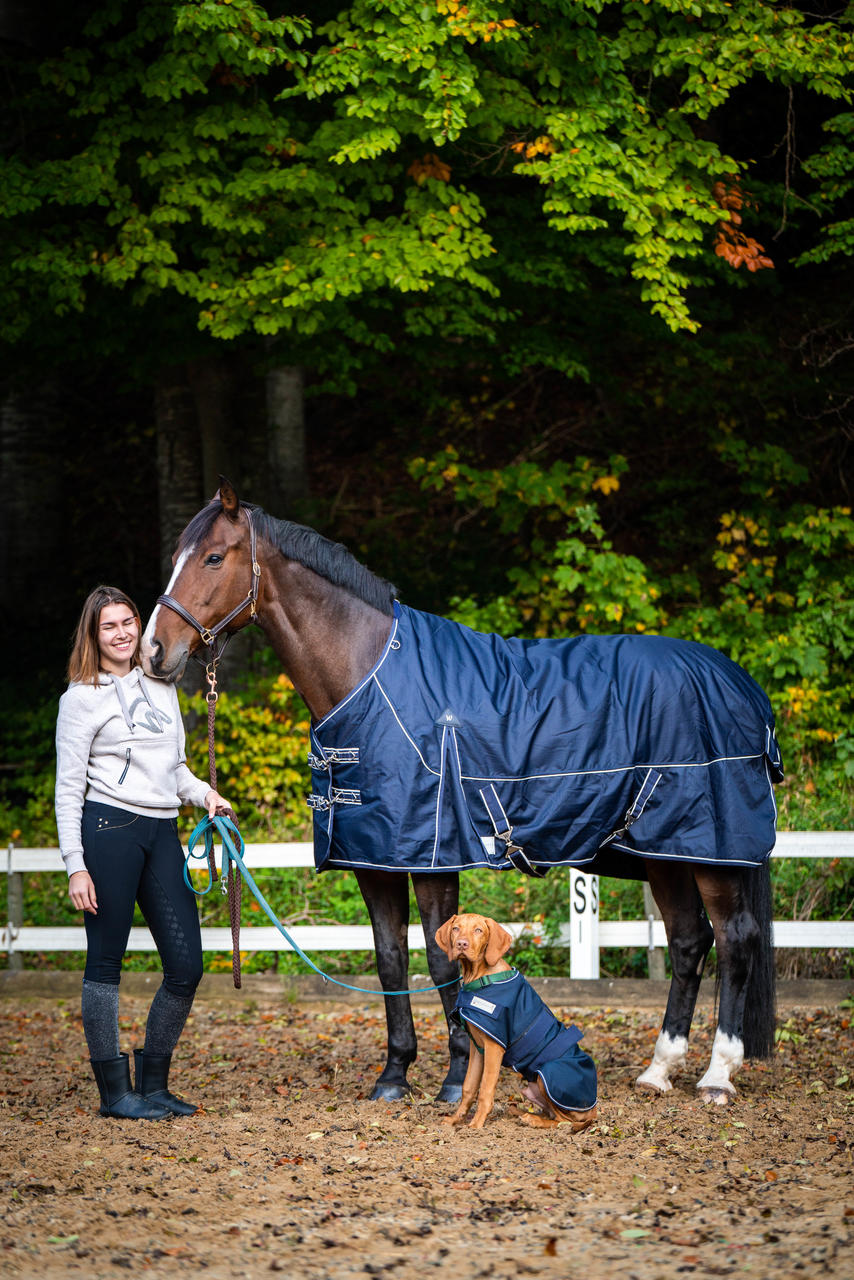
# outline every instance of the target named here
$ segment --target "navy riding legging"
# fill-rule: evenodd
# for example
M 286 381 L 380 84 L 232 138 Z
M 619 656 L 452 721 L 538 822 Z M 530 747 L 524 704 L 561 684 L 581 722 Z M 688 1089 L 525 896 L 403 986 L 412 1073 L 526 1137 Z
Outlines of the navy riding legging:
M 195 896 L 183 881 L 183 857 L 175 819 L 144 817 L 118 807 L 87 801 L 83 805 L 82 832 L 85 865 L 94 883 L 98 907 L 97 914 L 84 913 L 88 947 L 84 978 L 88 981 L 118 985 L 136 901 L 152 934 L 163 965 L 163 986 L 174 995 L 192 998 L 203 974 L 200 928 Z

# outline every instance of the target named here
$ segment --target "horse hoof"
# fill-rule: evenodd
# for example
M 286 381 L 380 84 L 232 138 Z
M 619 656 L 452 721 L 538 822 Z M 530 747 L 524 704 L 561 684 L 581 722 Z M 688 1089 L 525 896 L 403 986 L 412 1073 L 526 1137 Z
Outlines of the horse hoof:
M 735 1088 L 711 1087 L 698 1088 L 699 1098 L 705 1103 L 720 1106 L 727 1106 L 735 1097 Z
M 389 1101 L 396 1101 L 409 1096 L 411 1092 L 411 1087 L 407 1084 L 398 1084 L 378 1082 L 370 1096 L 370 1101 L 376 1101 L 380 1100 Z
M 449 1084 L 445 1083 L 441 1088 L 435 1099 L 436 1103 L 448 1103 L 456 1105 L 460 1103 L 462 1095 L 462 1084 Z
M 635 1087 L 640 1090 L 657 1095 L 662 1095 L 672 1090 L 673 1086 L 670 1080 L 666 1077 L 657 1073 L 651 1075 L 649 1070 L 641 1075 L 635 1082 Z

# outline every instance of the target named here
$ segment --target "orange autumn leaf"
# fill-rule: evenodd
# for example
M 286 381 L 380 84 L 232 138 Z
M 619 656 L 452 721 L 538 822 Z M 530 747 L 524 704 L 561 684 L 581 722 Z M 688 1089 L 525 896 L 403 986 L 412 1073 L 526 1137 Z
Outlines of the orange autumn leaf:
M 429 178 L 434 178 L 443 182 L 449 182 L 451 171 L 449 166 L 431 152 L 421 158 L 414 161 L 407 170 L 408 175 L 414 178 L 419 185 Z

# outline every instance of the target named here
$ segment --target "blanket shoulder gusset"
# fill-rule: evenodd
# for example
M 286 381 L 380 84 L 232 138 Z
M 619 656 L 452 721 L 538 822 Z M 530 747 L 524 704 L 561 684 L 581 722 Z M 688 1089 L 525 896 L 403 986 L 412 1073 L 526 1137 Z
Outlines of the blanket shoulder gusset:
M 528 864 L 534 872 L 565 864 L 644 878 L 642 857 L 755 865 L 764 861 L 774 844 L 776 811 L 772 783 L 783 776 L 770 702 L 751 676 L 717 650 L 692 642 L 652 636 L 583 636 L 561 641 L 505 639 L 397 605 L 388 642 L 374 670 L 311 731 L 316 863 L 320 867 L 386 867 L 391 870 L 443 871 Z

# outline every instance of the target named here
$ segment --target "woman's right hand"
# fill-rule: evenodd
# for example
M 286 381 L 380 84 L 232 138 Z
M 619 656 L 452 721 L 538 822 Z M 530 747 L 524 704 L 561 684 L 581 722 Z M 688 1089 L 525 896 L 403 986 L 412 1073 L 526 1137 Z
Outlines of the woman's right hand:
M 82 870 L 72 874 L 69 879 L 69 895 L 75 907 L 97 915 L 97 902 L 94 884 L 88 871 Z

